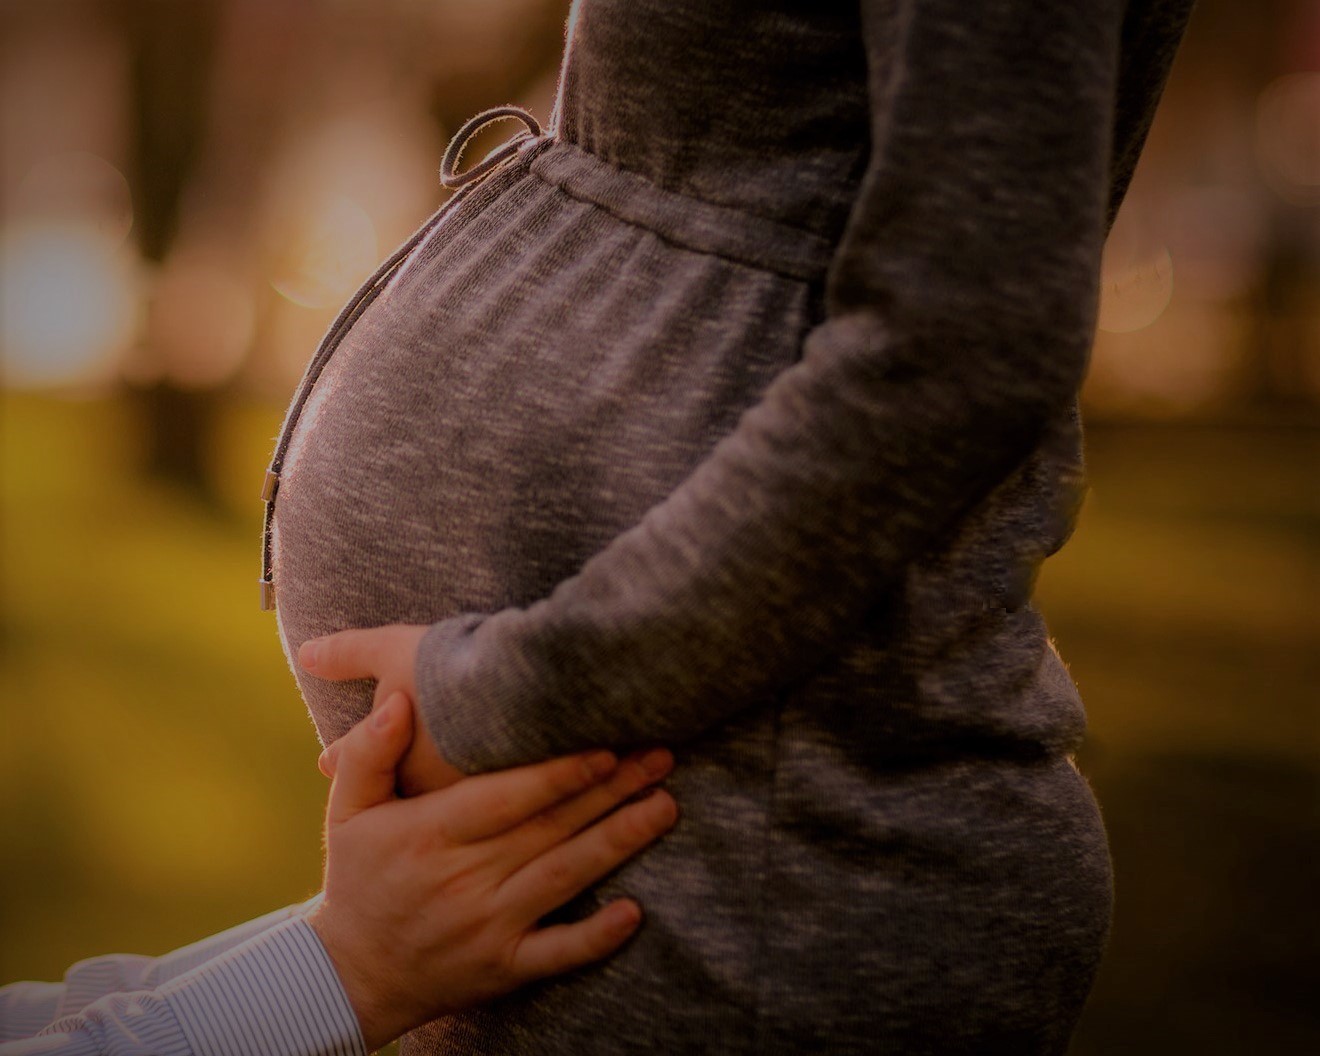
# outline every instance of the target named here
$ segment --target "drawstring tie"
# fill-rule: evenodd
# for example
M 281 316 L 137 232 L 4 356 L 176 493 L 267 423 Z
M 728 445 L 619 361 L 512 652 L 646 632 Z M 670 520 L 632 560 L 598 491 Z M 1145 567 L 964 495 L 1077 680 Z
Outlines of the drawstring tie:
M 443 156 L 439 178 L 444 187 L 454 189 L 476 180 L 497 166 L 507 157 L 515 152 L 527 139 L 541 135 L 541 127 L 534 117 L 527 111 L 517 106 L 507 105 L 488 109 L 469 118 L 452 137 Z M 500 146 L 496 148 L 483 160 L 467 172 L 457 174 L 455 170 L 470 137 L 489 123 L 515 116 L 528 127 Z
M 260 497 L 264 505 L 260 588 L 261 608 L 266 612 L 275 608 L 275 592 L 273 580 L 273 516 L 280 479 L 293 432 L 314 386 L 329 360 L 347 333 L 380 294 L 397 268 L 425 239 L 444 216 L 471 191 L 478 181 L 513 155 L 525 142 L 542 134 L 541 126 L 529 112 L 517 106 L 506 105 L 487 109 L 468 119 L 452 137 L 442 158 L 440 180 L 443 187 L 457 191 L 410 238 L 391 254 L 359 288 L 336 318 L 307 366 L 281 430 L 271 462 L 265 476 Z M 455 170 L 469 139 L 488 123 L 511 117 L 519 119 L 527 126 L 510 140 L 491 151 L 482 161 L 466 172 L 459 173 Z

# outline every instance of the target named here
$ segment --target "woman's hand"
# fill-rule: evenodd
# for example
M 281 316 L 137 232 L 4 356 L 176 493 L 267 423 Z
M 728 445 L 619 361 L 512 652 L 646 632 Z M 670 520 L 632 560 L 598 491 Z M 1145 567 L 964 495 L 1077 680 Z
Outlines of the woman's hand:
M 395 692 L 403 692 L 411 702 L 417 700 L 415 669 L 419 642 L 428 629 L 424 626 L 396 624 L 377 628 L 348 630 L 304 642 L 298 652 L 299 665 L 312 675 L 329 680 L 372 679 L 376 680 L 375 708 Z M 444 759 L 419 721 L 416 734 L 398 771 L 399 789 L 407 796 L 447 787 L 466 775 Z M 322 755 L 321 768 L 328 778 L 333 776 L 335 747 L 332 743 Z
M 673 757 L 661 748 L 619 764 L 609 752 L 597 752 L 465 779 L 446 789 L 407 799 L 395 798 L 395 768 L 407 750 L 413 731 L 411 702 L 395 692 L 341 741 L 326 819 L 327 859 L 324 900 L 309 917 L 343 982 L 370 1051 L 423 1022 L 502 994 L 530 981 L 599 960 L 619 948 L 642 919 L 638 905 L 627 898 L 612 902 L 582 922 L 539 928 L 536 921 L 601 878 L 671 827 L 677 817 L 675 803 L 663 790 L 614 810 L 670 770 Z

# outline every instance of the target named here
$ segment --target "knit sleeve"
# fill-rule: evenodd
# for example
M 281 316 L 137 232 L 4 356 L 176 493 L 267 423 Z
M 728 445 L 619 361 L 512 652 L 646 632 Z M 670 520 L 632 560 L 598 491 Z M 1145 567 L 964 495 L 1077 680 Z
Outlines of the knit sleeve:
M 417 671 L 422 713 L 443 755 L 467 771 L 503 767 L 591 746 L 681 741 L 752 705 L 765 704 L 827 657 L 832 644 L 897 587 L 906 565 L 938 541 L 1031 451 L 1049 416 L 1076 395 L 1092 344 L 1107 201 L 1124 2 L 1039 3 L 1029 0 L 862 0 L 870 105 L 870 156 L 860 190 L 826 277 L 825 318 L 805 336 L 802 353 L 679 487 L 544 598 L 525 608 L 458 616 L 433 625 L 422 642 Z

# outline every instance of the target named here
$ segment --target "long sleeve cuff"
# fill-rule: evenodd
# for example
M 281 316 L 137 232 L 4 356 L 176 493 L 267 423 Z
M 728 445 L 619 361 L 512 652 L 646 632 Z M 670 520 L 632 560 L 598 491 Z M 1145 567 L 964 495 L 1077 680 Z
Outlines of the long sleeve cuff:
M 87 1006 L 107 995 L 153 990 L 273 927 L 308 912 L 318 904 L 322 897 L 320 893 L 304 903 L 283 908 L 158 957 L 123 954 L 112 954 L 85 959 L 71 966 L 60 983 L 22 981 L 0 987 L 0 1042 L 32 1037 L 54 1022 L 76 1015 Z
M 233 1056 L 255 1052 L 277 1052 L 291 1056 L 367 1056 L 358 1021 L 332 963 L 314 930 L 304 919 L 297 918 L 275 927 L 161 989 L 162 1000 L 175 1016 L 194 1056 Z
M 156 990 L 108 994 L 76 1014 L 59 1020 L 31 1039 L 0 1045 L 3 1056 L 138 1056 L 248 1056 L 275 1052 L 285 1056 L 367 1056 L 358 1022 L 328 955 L 312 928 L 300 915 L 268 929 Z
M 31 1033 L 58 1019 L 73 1015 L 105 995 L 155 989 L 246 942 L 250 939 L 292 918 L 303 914 L 320 899 L 320 894 L 307 903 L 285 907 L 241 924 L 156 958 L 120 954 L 93 958 L 80 962 L 66 972 L 62 997 L 54 1014 L 41 1023 Z

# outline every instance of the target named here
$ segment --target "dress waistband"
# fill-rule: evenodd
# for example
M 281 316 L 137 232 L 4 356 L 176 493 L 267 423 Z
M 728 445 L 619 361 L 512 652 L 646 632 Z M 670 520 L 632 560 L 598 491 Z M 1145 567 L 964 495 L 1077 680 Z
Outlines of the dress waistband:
M 454 135 L 441 162 L 441 183 L 453 189 L 481 178 L 507 160 L 518 158 L 533 174 L 573 198 L 596 205 L 620 220 L 648 229 L 671 243 L 801 280 L 817 279 L 826 271 L 834 249 L 829 238 L 736 208 L 668 189 L 643 174 L 620 167 L 553 132 L 544 132 L 531 114 L 517 106 L 507 105 L 489 109 L 470 118 Z M 488 123 L 509 118 L 519 118 L 527 127 L 465 173 L 455 170 L 468 140 Z
M 645 175 L 619 167 L 569 141 L 549 135 L 524 141 L 518 153 L 528 159 L 529 171 L 571 197 L 594 204 L 623 221 L 640 226 L 681 247 L 710 254 L 808 282 L 823 276 L 836 248 L 826 237 L 742 210 L 664 188 Z

